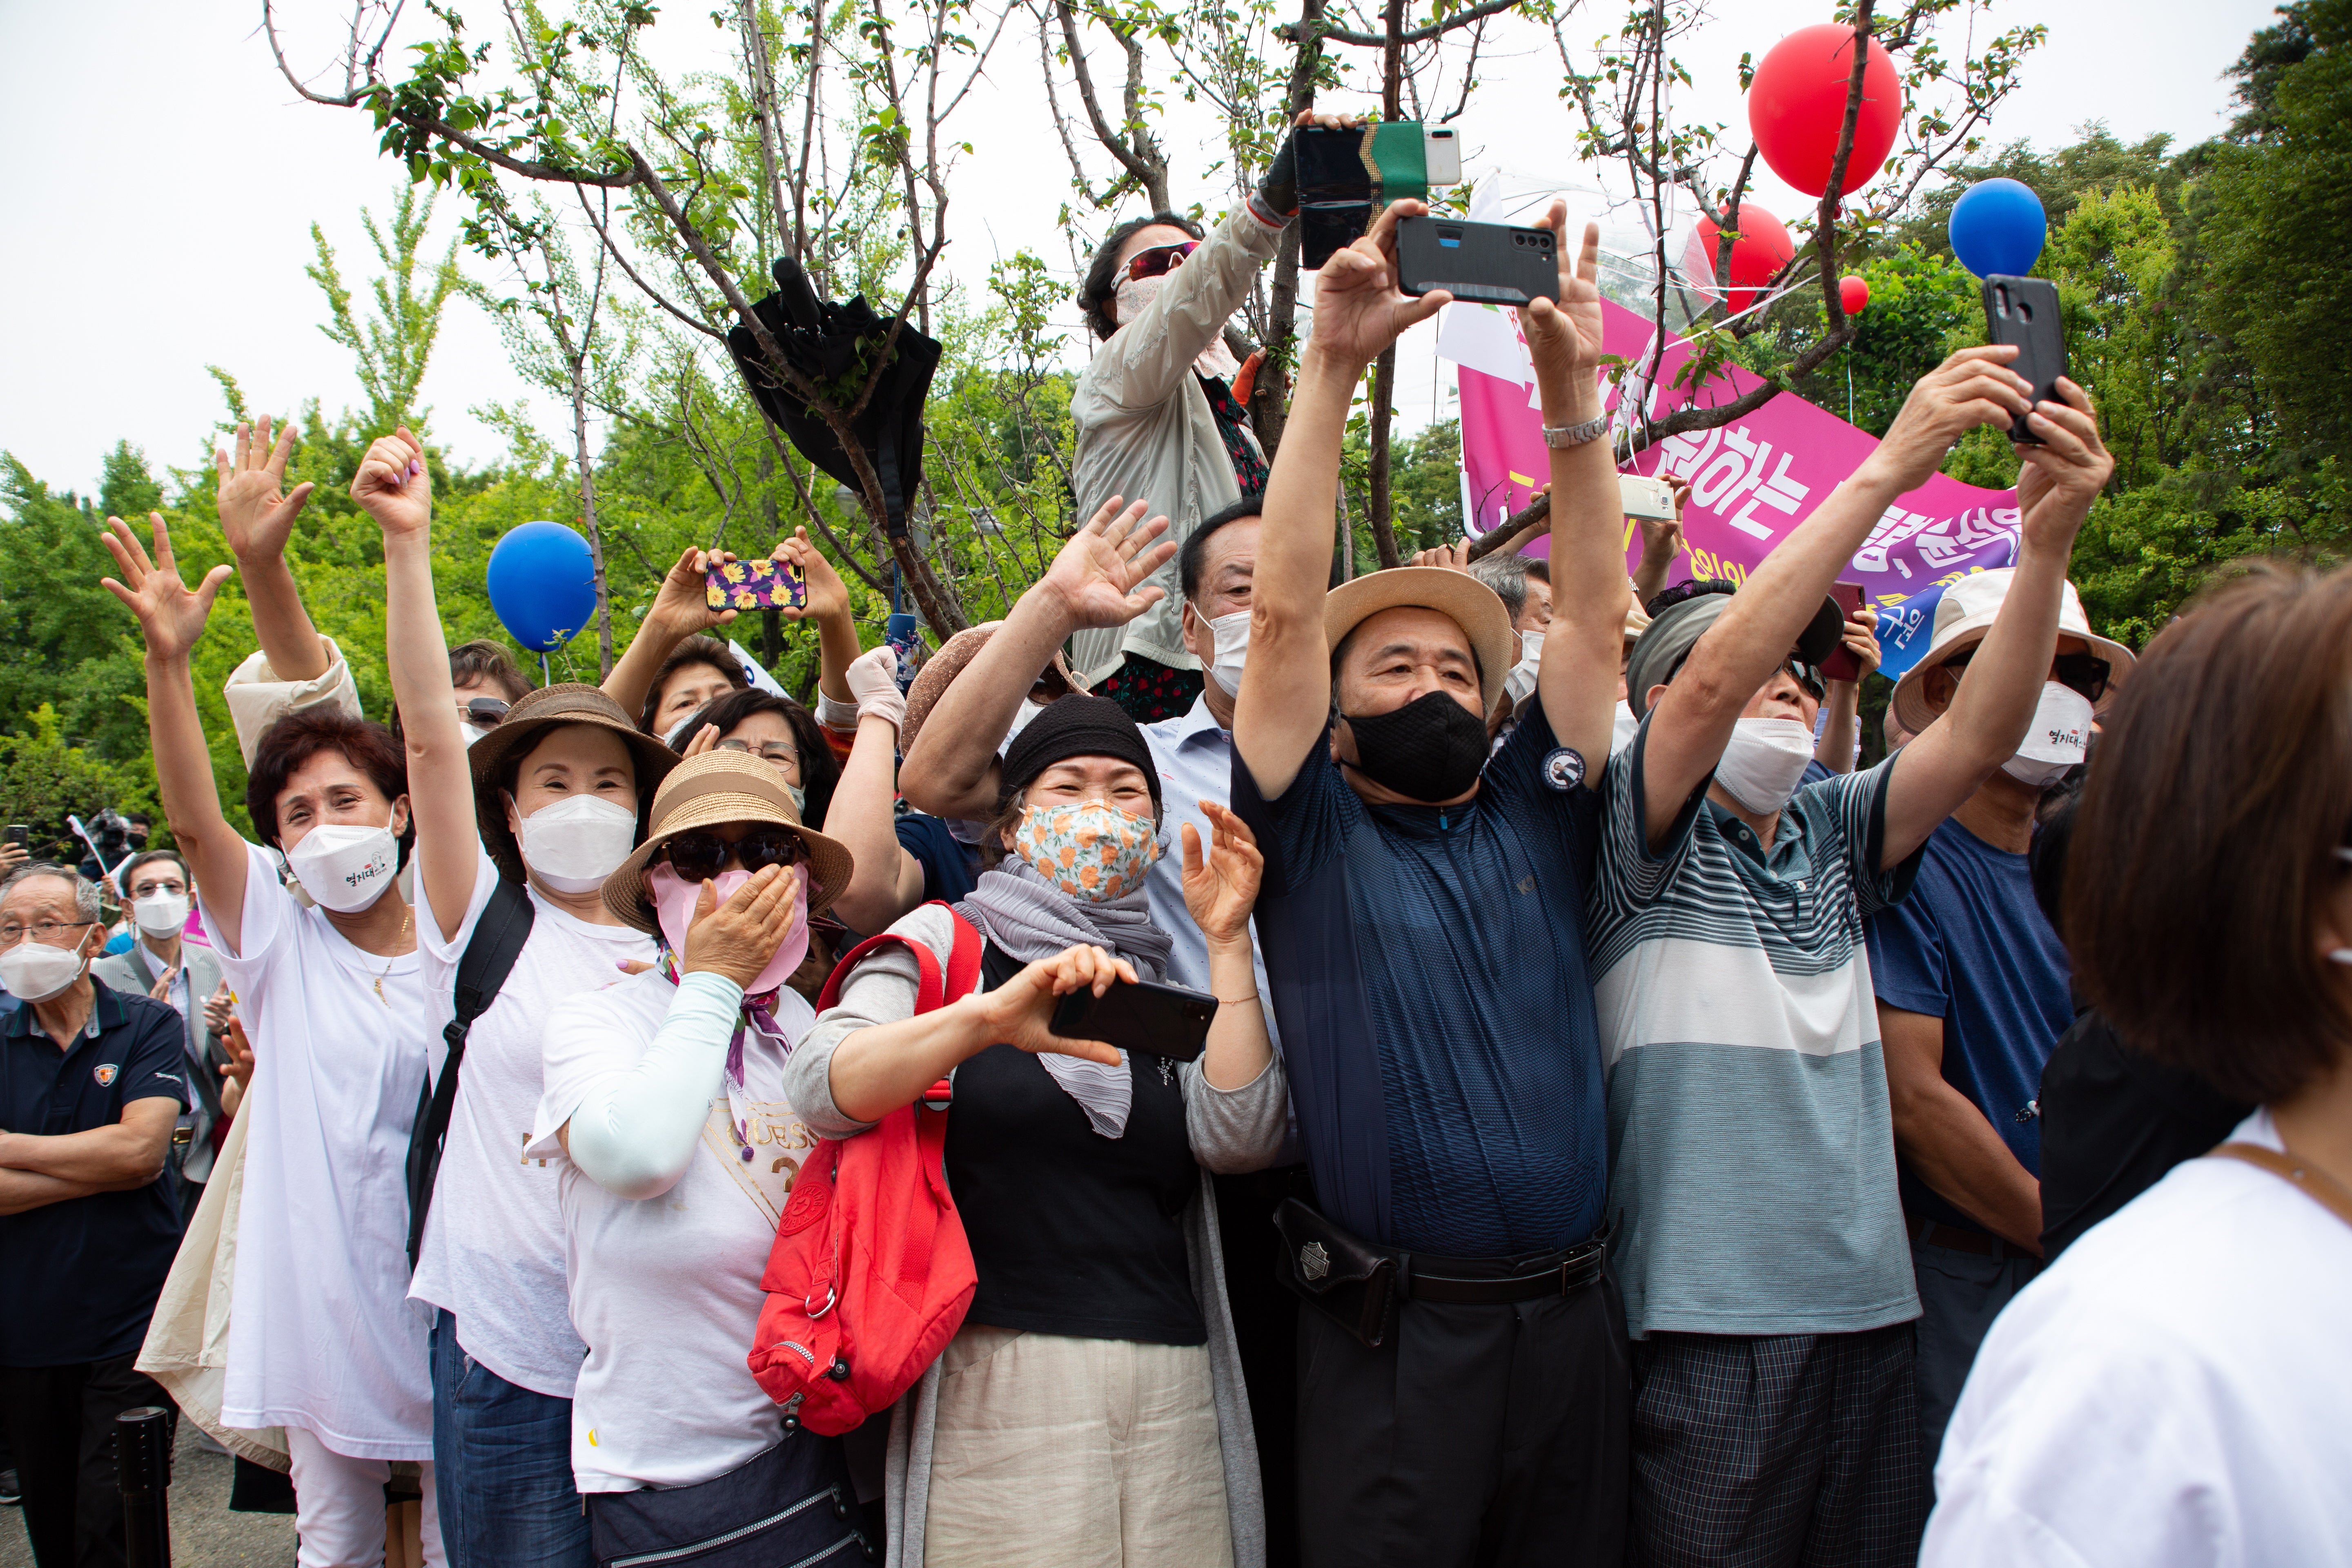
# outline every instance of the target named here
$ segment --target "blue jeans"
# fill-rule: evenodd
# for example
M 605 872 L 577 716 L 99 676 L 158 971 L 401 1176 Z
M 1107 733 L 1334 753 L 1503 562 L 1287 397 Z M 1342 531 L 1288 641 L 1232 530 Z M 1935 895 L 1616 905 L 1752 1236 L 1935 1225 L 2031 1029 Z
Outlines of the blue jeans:
M 461 1350 L 453 1315 L 438 1311 L 429 1339 L 434 1402 L 435 1484 L 448 1568 L 593 1568 L 590 1529 L 571 1467 L 571 1402 L 509 1384 Z

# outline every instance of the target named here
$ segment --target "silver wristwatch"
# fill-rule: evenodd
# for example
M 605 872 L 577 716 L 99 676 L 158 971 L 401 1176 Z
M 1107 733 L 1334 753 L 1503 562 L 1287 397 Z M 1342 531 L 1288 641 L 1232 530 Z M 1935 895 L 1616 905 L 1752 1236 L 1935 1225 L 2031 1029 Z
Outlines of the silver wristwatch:
M 1542 435 L 1546 447 L 1556 449 L 1565 449 L 1579 447 L 1598 438 L 1610 427 L 1612 416 L 1605 412 L 1591 420 L 1567 426 L 1543 426 Z

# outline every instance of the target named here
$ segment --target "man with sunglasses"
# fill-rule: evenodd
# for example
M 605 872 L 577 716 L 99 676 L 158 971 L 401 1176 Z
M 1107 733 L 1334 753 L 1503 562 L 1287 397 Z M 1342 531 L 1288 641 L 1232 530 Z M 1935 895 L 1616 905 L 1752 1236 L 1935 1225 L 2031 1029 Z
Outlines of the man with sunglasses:
M 2068 956 L 2035 899 L 2028 861 L 2037 806 L 2045 790 L 2083 760 L 2095 710 L 2132 654 L 2091 630 L 2071 584 L 2061 598 L 2055 646 L 2032 723 L 2018 750 L 1928 836 L 1911 897 L 1866 922 L 1870 963 L 1886 1070 L 1904 1213 L 1921 1307 L 1916 1362 L 1923 1450 L 1931 1461 L 1990 1321 L 2041 1268 L 2040 1086 L 2054 1041 L 2073 1022 Z M 1928 648 L 1896 685 L 1890 709 L 1906 729 L 1919 733 L 1949 711 L 2016 575 L 2005 569 L 1973 574 L 1948 587 L 1936 606 Z

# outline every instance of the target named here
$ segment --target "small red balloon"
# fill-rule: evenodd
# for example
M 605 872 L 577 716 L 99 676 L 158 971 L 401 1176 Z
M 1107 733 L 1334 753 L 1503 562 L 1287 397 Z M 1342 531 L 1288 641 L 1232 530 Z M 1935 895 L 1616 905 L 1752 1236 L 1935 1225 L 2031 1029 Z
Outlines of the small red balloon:
M 1775 45 L 1758 66 L 1747 97 L 1751 132 L 1766 162 L 1780 177 L 1800 192 L 1816 196 L 1826 191 L 1843 121 L 1853 65 L 1853 27 L 1838 24 L 1822 24 L 1795 31 Z M 1878 174 L 1898 135 L 1904 96 L 1897 73 L 1885 49 L 1874 39 L 1867 41 L 1861 109 L 1840 195 L 1856 191 Z
M 1869 288 L 1865 279 L 1858 275 L 1848 275 L 1841 279 L 1839 286 L 1839 297 L 1842 308 L 1848 316 L 1859 315 L 1866 309 L 1869 299 Z
M 1751 306 L 1760 289 L 1794 257 L 1794 243 L 1784 224 L 1769 211 L 1751 204 L 1743 204 L 1738 214 L 1738 237 L 1733 242 L 1729 260 L 1730 310 L 1735 313 Z M 1696 228 L 1705 256 L 1711 261 L 1717 257 L 1720 230 L 1711 218 L 1702 218 Z

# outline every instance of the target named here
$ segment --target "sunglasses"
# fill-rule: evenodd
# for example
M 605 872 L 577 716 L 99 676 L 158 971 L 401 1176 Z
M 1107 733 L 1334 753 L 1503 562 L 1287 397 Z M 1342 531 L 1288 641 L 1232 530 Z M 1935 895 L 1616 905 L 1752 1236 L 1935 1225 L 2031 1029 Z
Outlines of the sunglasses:
M 1200 242 L 1189 241 L 1150 247 L 1136 254 L 1128 263 L 1127 275 L 1130 280 L 1140 280 L 1164 275 L 1172 270 L 1197 249 Z
M 1826 682 L 1819 668 L 1791 657 L 1782 667 L 1816 702 L 1825 700 Z
M 787 829 L 757 827 L 731 845 L 710 833 L 688 832 L 680 834 L 667 842 L 662 857 L 682 880 L 697 883 L 716 878 L 730 862 L 751 873 L 773 866 L 790 866 L 803 858 L 803 842 Z
M 2084 652 L 2056 655 L 2053 659 L 2051 679 L 2095 703 L 2105 695 L 2112 671 L 2111 662 L 2094 654 Z M 1978 648 L 1972 647 L 1943 662 L 1943 667 L 1957 673 L 1967 667 Z
M 477 697 L 459 702 L 457 706 L 460 720 L 486 728 L 496 727 L 507 717 L 510 706 L 501 700 L 486 697 Z

